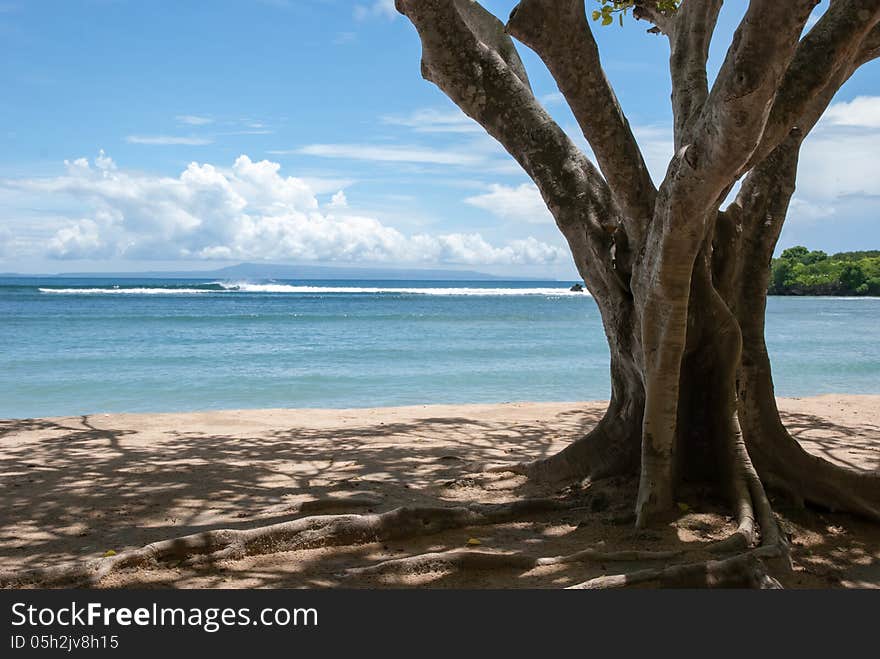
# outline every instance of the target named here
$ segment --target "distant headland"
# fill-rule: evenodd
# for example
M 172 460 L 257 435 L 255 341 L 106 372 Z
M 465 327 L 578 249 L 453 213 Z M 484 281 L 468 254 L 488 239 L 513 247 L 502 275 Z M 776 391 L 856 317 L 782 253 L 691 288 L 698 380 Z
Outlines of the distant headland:
M 880 296 L 880 250 L 844 252 L 837 253 L 830 256 L 821 250 L 811 251 L 802 246 L 795 246 L 783 251 L 779 258 L 773 259 L 771 264 L 772 274 L 769 291 L 770 295 Z

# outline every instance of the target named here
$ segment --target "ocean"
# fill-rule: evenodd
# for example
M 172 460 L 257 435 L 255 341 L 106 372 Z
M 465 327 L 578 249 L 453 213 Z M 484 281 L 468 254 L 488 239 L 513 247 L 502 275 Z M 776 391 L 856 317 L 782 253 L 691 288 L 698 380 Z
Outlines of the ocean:
M 309 407 L 337 408 L 452 403 L 605 399 L 609 396 L 608 353 L 596 305 L 587 294 L 569 292 L 570 283 L 551 281 L 324 281 L 220 282 L 208 280 L 0 278 L 0 419 L 120 412 L 147 412 L 250 408 Z M 772 297 L 768 306 L 767 335 L 779 396 L 805 396 L 827 393 L 880 393 L 880 298 Z

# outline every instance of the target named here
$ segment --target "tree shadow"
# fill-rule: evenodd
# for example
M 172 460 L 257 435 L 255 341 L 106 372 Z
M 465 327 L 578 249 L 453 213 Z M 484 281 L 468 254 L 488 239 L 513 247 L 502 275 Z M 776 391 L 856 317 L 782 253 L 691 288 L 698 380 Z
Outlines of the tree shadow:
M 814 414 L 798 413 L 781 410 L 780 416 L 787 431 L 809 451 L 835 464 L 859 470 L 880 470 L 880 425 L 864 422 L 856 424 L 849 423 L 845 426 Z
M 482 421 L 475 418 L 433 416 L 373 424 L 335 423 L 327 427 L 247 427 L 225 434 L 207 432 L 196 423 L 175 423 L 175 416 L 117 416 L 0 421 L 0 486 L 5 504 L 0 512 L 0 564 L 4 568 L 32 567 L 80 557 L 93 557 L 167 538 L 215 528 L 244 528 L 293 518 L 298 503 L 331 495 L 373 491 L 383 496 L 382 511 L 399 505 L 453 503 L 467 500 L 472 493 L 461 473 L 470 466 L 492 461 L 517 460 L 552 453 L 592 425 L 598 413 L 586 412 L 527 422 Z M 512 499 L 526 494 L 510 493 Z
M 484 415 L 475 407 L 471 416 L 412 410 L 401 418 L 380 415 L 371 421 L 370 411 L 315 412 L 313 419 L 281 411 L 219 412 L 202 415 L 124 415 L 34 420 L 0 421 L 0 490 L 6 505 L 0 511 L 0 570 L 36 567 L 142 546 L 151 542 L 216 528 L 252 528 L 299 517 L 302 503 L 328 497 L 372 493 L 382 501 L 371 507 L 333 512 L 380 512 L 404 505 L 457 505 L 478 501 L 502 501 L 561 494 L 551 488 L 536 486 L 517 476 L 479 473 L 481 463 L 524 460 L 552 454 L 590 430 L 605 412 L 601 405 L 556 405 L 551 412 Z M 528 571 L 500 570 L 478 575 L 455 572 L 351 579 L 346 569 L 416 553 L 460 548 L 473 536 L 488 550 L 521 551 L 536 556 L 572 553 L 589 546 L 629 549 L 678 548 L 697 551 L 716 534 L 733 528 L 726 505 L 695 492 L 694 500 L 701 509 L 669 526 L 642 533 L 633 531 L 631 506 L 637 483 L 623 478 L 595 484 L 575 494 L 583 500 L 585 508 L 529 518 L 514 523 L 454 530 L 399 542 L 300 551 L 249 558 L 230 566 L 221 562 L 192 567 L 164 566 L 140 573 L 136 581 L 110 577 L 104 585 L 165 588 L 214 587 L 378 587 L 387 588 L 562 587 L 602 574 L 653 566 L 649 563 L 563 565 Z M 791 585 L 811 586 L 880 583 L 880 538 L 874 527 L 845 516 L 786 513 L 802 544 L 794 549 L 800 571 L 791 576 Z M 880 431 L 876 426 L 843 427 L 818 416 L 782 412 L 786 425 L 810 450 L 835 461 L 860 468 L 877 468 Z

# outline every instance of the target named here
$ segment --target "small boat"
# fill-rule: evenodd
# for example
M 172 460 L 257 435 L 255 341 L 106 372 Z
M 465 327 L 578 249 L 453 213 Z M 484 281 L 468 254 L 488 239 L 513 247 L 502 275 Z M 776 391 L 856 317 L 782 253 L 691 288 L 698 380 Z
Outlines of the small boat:
M 583 292 L 584 288 L 582 284 L 576 283 L 569 289 L 572 292 Z

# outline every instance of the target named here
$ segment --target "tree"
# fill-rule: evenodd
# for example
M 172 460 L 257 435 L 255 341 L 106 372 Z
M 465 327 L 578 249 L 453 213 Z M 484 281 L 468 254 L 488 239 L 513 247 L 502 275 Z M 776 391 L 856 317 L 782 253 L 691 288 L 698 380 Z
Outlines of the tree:
M 558 481 L 638 473 L 637 526 L 675 514 L 676 489 L 683 479 L 709 480 L 730 494 L 740 527 L 730 546 L 759 547 L 765 556 L 784 551 L 763 484 L 796 498 L 880 520 L 880 478 L 846 469 L 808 454 L 785 430 L 776 407 L 770 363 L 764 339 L 764 319 L 771 258 L 793 194 L 800 147 L 838 90 L 857 68 L 880 55 L 880 0 L 835 0 L 805 36 L 803 30 L 818 0 L 750 0 L 715 81 L 710 86 L 705 63 L 723 0 L 656 0 L 602 1 L 595 17 L 607 25 L 614 14 L 629 11 L 669 41 L 675 151 L 663 181 L 655 187 L 625 115 L 605 74 L 583 0 L 521 0 L 505 25 L 474 0 L 397 0 L 395 7 L 415 25 L 422 44 L 422 74 L 497 140 L 534 181 L 569 245 L 576 266 L 599 307 L 611 353 L 611 399 L 606 414 L 593 430 L 558 454 L 533 462 L 499 467 L 540 480 Z M 595 166 L 537 102 L 512 37 L 534 51 L 545 62 L 596 156 Z M 739 180 L 743 182 L 733 204 L 720 208 Z
M 847 291 L 856 292 L 868 281 L 868 278 L 858 263 L 848 263 L 843 268 L 840 275 L 840 281 L 842 285 Z
M 396 0 L 396 7 L 415 25 L 423 45 L 422 74 L 505 147 L 535 182 L 570 247 L 575 264 L 598 305 L 610 348 L 611 400 L 605 415 L 592 431 L 557 454 L 531 463 L 497 466 L 541 482 L 639 474 L 635 521 L 640 527 L 675 513 L 676 489 L 685 478 L 708 481 L 729 494 L 739 525 L 734 535 L 711 549 L 734 554 L 719 561 L 688 563 L 588 581 L 577 587 L 609 587 L 631 583 L 773 585 L 763 561 L 787 560 L 785 537 L 778 529 L 763 485 L 780 489 L 790 497 L 880 520 L 880 477 L 840 467 L 808 453 L 785 430 L 776 408 L 770 364 L 764 340 L 764 316 L 771 258 L 793 193 L 800 146 L 839 88 L 860 65 L 880 56 L 880 0 L 836 0 L 802 39 L 803 28 L 818 0 L 751 0 L 714 83 L 709 85 L 705 63 L 722 0 L 602 0 L 597 19 L 605 24 L 628 11 L 669 40 L 675 151 L 663 182 L 655 187 L 627 120 L 603 71 L 583 0 L 521 0 L 505 25 L 474 0 Z M 164 562 L 190 565 L 277 551 L 390 540 L 464 527 L 513 521 L 526 515 L 576 507 L 579 502 L 553 498 L 468 506 L 405 507 L 370 515 L 317 515 L 251 529 L 220 529 L 159 542 L 96 561 L 0 575 L 0 587 L 23 581 L 97 583 L 113 570 Z M 609 552 L 590 548 L 572 555 L 552 557 L 456 550 L 392 559 L 363 570 L 445 566 L 525 568 L 577 561 L 670 559 L 669 552 Z M 595 154 L 598 167 L 585 156 L 537 102 L 511 36 L 535 51 L 548 66 Z M 376 504 L 361 497 L 308 502 L 311 511 Z M 722 210 L 720 206 L 739 179 L 743 182 L 734 202 Z M 810 253 L 804 249 L 785 261 L 795 270 Z
M 806 259 L 810 252 L 805 246 L 795 246 L 782 251 L 780 258 L 786 261 L 793 261 L 802 263 L 806 263 Z

